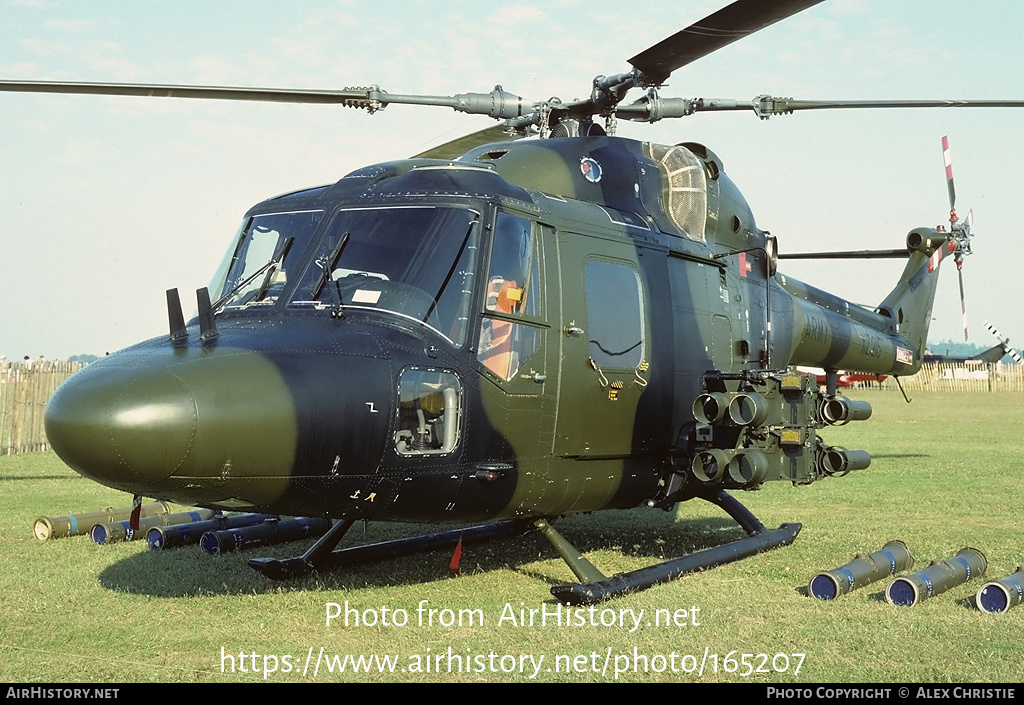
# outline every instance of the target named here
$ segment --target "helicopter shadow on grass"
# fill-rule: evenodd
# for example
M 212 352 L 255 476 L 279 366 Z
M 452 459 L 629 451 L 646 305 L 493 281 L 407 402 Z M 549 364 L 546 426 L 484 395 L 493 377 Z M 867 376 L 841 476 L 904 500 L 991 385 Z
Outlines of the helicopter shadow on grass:
M 426 584 L 450 579 L 451 548 L 345 568 L 284 582 L 271 581 L 246 566 L 249 559 L 268 556 L 282 559 L 302 554 L 314 541 L 309 540 L 214 556 L 206 555 L 196 545 L 163 551 L 145 550 L 112 564 L 98 575 L 99 583 L 109 590 L 169 598 L 203 595 L 260 594 L 287 591 L 344 590 Z M 556 528 L 585 555 L 595 552 L 616 552 L 629 557 L 629 566 L 623 569 L 613 554 L 591 558 L 606 575 L 650 565 L 742 538 L 747 534 L 727 516 L 676 521 L 675 514 L 639 509 L 563 518 L 555 523 Z M 573 581 L 571 572 L 538 531 L 488 543 L 464 545 L 460 567 L 463 574 L 495 573 L 506 568 L 553 585 Z M 339 549 L 423 533 L 423 525 L 372 525 L 366 536 L 356 525 Z M 538 568 L 535 563 L 554 561 L 553 565 Z M 432 526 L 431 531 L 445 530 L 443 526 Z

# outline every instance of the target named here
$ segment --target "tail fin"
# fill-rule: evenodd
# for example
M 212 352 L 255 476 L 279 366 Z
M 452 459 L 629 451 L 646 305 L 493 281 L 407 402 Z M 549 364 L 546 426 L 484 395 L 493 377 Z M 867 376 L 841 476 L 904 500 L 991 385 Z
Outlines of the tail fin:
M 918 228 L 908 233 L 907 242 L 910 257 L 897 285 L 878 307 L 879 312 L 892 320 L 894 332 L 907 343 L 902 362 L 913 366 L 903 374 L 912 374 L 920 369 L 923 359 L 938 280 L 938 268 L 943 258 L 956 252 L 957 245 L 952 233 L 928 228 Z

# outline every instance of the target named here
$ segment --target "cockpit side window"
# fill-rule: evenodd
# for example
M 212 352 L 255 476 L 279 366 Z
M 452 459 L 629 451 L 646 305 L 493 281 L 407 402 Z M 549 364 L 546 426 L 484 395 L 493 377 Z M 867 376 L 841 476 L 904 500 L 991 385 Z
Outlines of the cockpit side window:
M 540 330 L 530 319 L 539 319 L 541 315 L 540 270 L 534 226 L 530 220 L 500 211 L 496 219 L 487 278 L 483 317 L 481 323 L 478 348 L 478 360 L 490 371 L 505 381 L 512 379 L 523 364 L 535 353 L 539 346 Z M 508 318 L 524 318 L 522 324 Z
M 532 224 L 529 220 L 502 212 L 497 215 L 488 275 L 488 292 L 485 306 L 486 310 L 515 315 L 538 316 L 540 311 L 539 288 Z

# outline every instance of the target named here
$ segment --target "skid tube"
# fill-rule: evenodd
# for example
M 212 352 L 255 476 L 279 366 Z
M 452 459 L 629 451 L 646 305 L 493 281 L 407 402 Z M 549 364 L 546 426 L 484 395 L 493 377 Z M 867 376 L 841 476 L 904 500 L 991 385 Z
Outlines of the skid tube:
M 722 508 L 750 535 L 746 538 L 696 552 L 686 556 L 625 573 L 620 573 L 604 579 L 590 582 L 556 585 L 551 588 L 552 595 L 563 603 L 571 605 L 591 605 L 632 592 L 643 590 L 660 583 L 669 581 L 688 573 L 702 571 L 758 554 L 793 542 L 802 527 L 800 523 L 784 523 L 777 529 L 769 530 L 743 505 L 724 490 L 719 490 L 713 494 L 697 496 Z
M 478 543 L 525 533 L 533 528 L 529 520 L 512 520 L 381 542 L 337 550 L 333 550 L 353 522 L 348 520 L 337 524 L 302 556 L 287 559 L 261 558 L 251 559 L 247 565 L 275 581 L 300 577 L 313 572 L 322 573 L 350 566 L 380 561 L 443 548 L 454 548 L 460 540 L 465 544 Z

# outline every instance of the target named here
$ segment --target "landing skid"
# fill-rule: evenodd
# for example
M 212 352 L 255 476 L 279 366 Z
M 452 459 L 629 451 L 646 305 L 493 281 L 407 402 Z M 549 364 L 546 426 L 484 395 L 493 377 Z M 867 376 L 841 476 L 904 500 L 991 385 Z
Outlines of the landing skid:
M 570 553 L 568 558 L 556 542 L 551 541 L 562 557 L 582 582 L 578 584 L 564 584 L 551 587 L 551 593 L 561 602 L 572 605 L 584 605 L 593 604 L 632 592 L 643 590 L 660 583 L 672 580 L 682 575 L 712 568 L 792 543 L 801 529 L 801 523 L 787 523 L 774 530 L 769 530 L 743 505 L 723 489 L 711 494 L 698 496 L 722 508 L 749 534 L 747 538 L 695 552 L 686 556 L 625 573 L 605 577 L 583 558 Z M 580 560 L 587 564 L 578 570 L 573 564 Z
M 742 504 L 722 489 L 699 497 L 722 508 L 749 534 L 747 538 L 699 551 L 683 557 L 629 572 L 607 577 L 588 561 L 544 519 L 518 519 L 348 548 L 336 551 L 332 550 L 352 525 L 351 520 L 338 523 L 301 556 L 287 559 L 257 558 L 249 561 L 249 566 L 271 579 L 282 580 L 438 549 L 454 547 L 460 540 L 464 544 L 478 543 L 525 533 L 535 528 L 544 535 L 581 582 L 577 584 L 561 584 L 551 588 L 552 595 L 564 603 L 572 605 L 593 604 L 628 593 L 646 589 L 656 584 L 672 580 L 684 574 L 708 569 L 792 543 L 801 529 L 801 524 L 788 523 L 770 531 Z
M 350 566 L 379 561 L 444 548 L 454 548 L 460 540 L 465 544 L 477 543 L 524 533 L 532 528 L 529 520 L 510 520 L 493 524 L 483 525 L 347 548 L 337 551 L 333 550 L 353 522 L 349 521 L 340 522 L 310 548 L 303 556 L 281 560 L 272 558 L 257 558 L 249 561 L 249 566 L 273 580 L 285 580 L 302 576 L 314 572 L 322 573 Z

